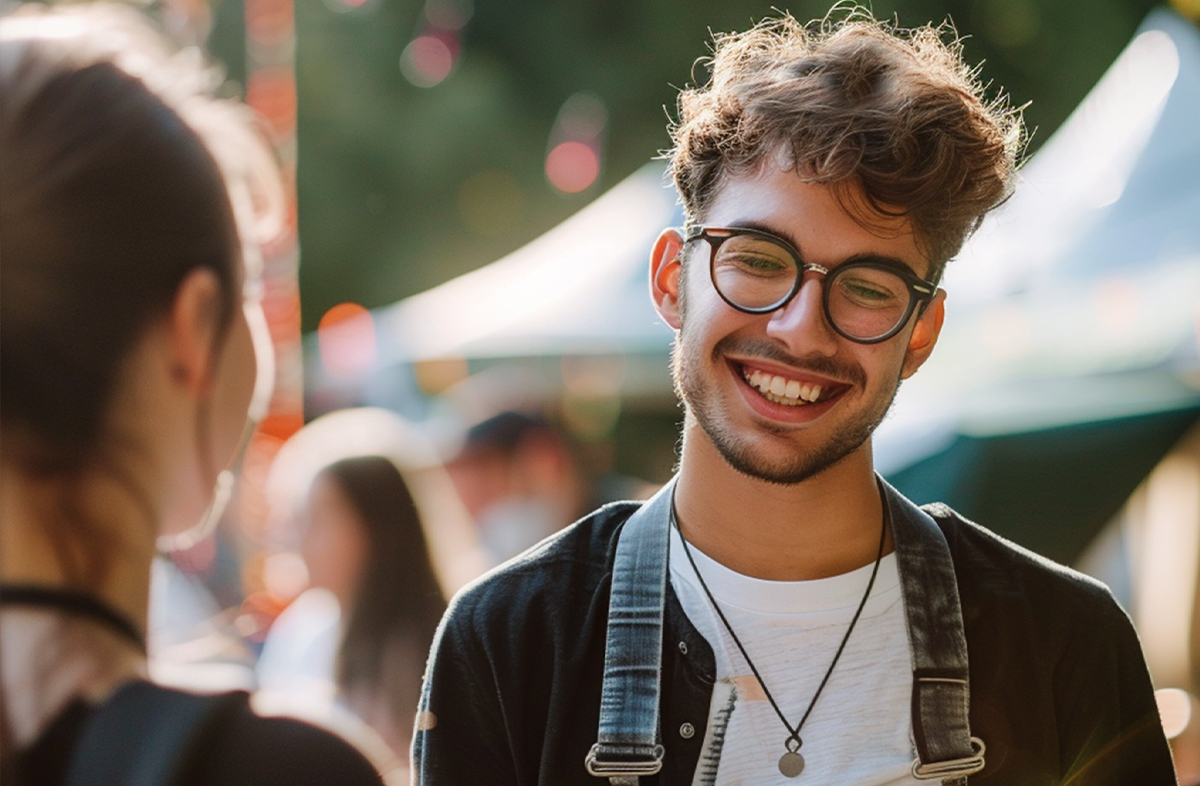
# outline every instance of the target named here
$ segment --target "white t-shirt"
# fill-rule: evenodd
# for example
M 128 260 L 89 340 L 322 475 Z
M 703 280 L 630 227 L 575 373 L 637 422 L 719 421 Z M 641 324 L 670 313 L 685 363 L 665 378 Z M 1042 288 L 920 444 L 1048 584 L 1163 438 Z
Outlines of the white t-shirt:
M 712 647 L 716 658 L 716 680 L 704 743 L 693 786 L 750 784 L 868 786 L 917 786 L 910 770 L 916 754 L 912 741 L 910 711 L 912 671 L 895 554 L 884 557 L 866 606 L 811 714 L 800 730 L 806 767 L 797 779 L 784 777 L 777 767 L 789 733 L 766 698 L 741 652 L 712 608 L 686 557 L 678 531 L 671 529 L 670 578 L 687 616 Z M 815 581 L 785 582 L 758 580 L 730 570 L 692 547 L 691 552 L 711 592 L 791 725 L 799 723 L 819 687 L 867 587 L 874 563 L 847 574 Z

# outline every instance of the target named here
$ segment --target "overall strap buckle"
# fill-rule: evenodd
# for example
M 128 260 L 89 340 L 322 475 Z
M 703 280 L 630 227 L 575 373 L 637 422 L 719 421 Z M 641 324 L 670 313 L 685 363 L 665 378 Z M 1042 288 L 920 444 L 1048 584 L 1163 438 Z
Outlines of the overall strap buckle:
M 592 776 L 609 778 L 611 786 L 636 786 L 639 777 L 655 775 L 661 770 L 664 751 L 663 745 L 655 745 L 649 748 L 633 745 L 618 745 L 595 743 L 585 760 L 586 769 Z
M 948 760 L 926 764 L 918 760 L 914 761 L 912 768 L 912 776 L 919 780 L 935 780 L 939 779 L 964 782 L 967 776 L 980 772 L 985 765 L 984 757 L 986 750 L 986 744 L 978 737 L 971 737 L 970 741 L 974 754 L 970 757 Z
M 597 741 L 585 758 L 585 766 L 590 775 L 607 778 L 612 786 L 637 786 L 639 777 L 653 775 L 661 771 L 664 749 L 658 740 L 663 624 L 669 544 L 669 518 L 674 480 L 630 516 L 619 534 L 615 555 L 607 627 L 600 713 Z
M 913 685 L 911 715 L 914 741 L 918 755 L 912 766 L 913 777 L 922 780 L 941 780 L 944 786 L 965 786 L 967 776 L 983 771 L 986 746 L 981 739 L 971 736 L 969 722 L 970 696 L 968 658 L 964 623 L 952 556 L 943 531 L 929 514 L 909 502 L 879 477 L 884 504 L 890 506 L 895 547 L 905 609 L 913 668 Z

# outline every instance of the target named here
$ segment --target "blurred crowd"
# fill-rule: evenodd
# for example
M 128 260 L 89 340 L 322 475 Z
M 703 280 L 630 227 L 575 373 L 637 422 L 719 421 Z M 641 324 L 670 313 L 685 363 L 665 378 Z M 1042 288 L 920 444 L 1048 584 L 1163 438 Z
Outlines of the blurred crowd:
M 460 437 L 441 447 L 391 411 L 363 408 L 340 410 L 312 421 L 280 449 L 269 478 L 269 523 L 248 528 L 270 532 L 266 544 L 248 544 L 234 504 L 210 537 L 184 550 L 164 554 L 156 564 L 150 632 L 151 673 L 162 682 L 199 690 L 239 688 L 253 690 L 258 712 L 304 718 L 353 739 L 383 771 L 404 773 L 426 653 L 449 597 L 464 584 L 536 544 L 600 504 L 618 499 L 648 497 L 656 486 L 636 479 L 589 473 L 569 432 L 542 412 L 505 410 L 463 427 Z

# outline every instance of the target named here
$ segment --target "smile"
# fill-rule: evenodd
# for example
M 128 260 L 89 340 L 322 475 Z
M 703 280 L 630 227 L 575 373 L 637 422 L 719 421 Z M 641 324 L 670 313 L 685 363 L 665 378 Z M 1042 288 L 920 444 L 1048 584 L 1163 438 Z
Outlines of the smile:
M 814 383 L 803 383 L 797 380 L 755 369 L 751 370 L 743 366 L 740 372 L 747 383 L 769 401 L 785 406 L 801 406 L 820 401 L 824 389 L 822 385 Z

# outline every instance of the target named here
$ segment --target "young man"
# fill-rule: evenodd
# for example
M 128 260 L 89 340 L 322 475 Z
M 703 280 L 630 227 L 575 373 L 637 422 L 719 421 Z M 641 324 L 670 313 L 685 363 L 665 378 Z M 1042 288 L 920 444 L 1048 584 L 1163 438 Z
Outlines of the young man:
M 1139 644 L 1128 619 L 1103 586 L 1014 546 L 941 506 L 919 509 L 874 475 L 870 439 L 902 380 L 916 372 L 934 348 L 943 319 L 942 269 L 983 215 L 1009 194 L 1021 132 L 1016 112 L 983 101 L 973 74 L 934 29 L 899 32 L 862 18 L 806 27 L 787 17 L 717 41 L 709 85 L 682 93 L 671 166 L 687 212 L 688 228 L 663 231 L 651 253 L 651 293 L 659 313 L 676 331 L 673 374 L 686 414 L 678 475 L 650 503 L 607 506 L 462 592 L 445 619 L 431 656 L 414 752 L 419 784 L 453 784 L 837 784 L 1100 784 L 1159 786 L 1176 782 Z

